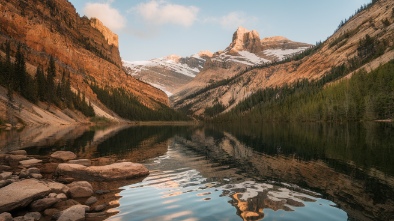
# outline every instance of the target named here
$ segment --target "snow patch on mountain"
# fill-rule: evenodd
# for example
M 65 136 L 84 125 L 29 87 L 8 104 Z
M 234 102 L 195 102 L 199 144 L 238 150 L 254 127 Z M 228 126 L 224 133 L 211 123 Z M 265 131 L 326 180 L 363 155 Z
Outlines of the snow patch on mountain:
M 280 60 L 282 60 L 286 58 L 287 57 L 292 55 L 303 51 L 307 49 L 309 47 L 300 47 L 296 49 L 267 49 L 263 51 L 264 54 L 270 56 L 275 56 Z
M 192 68 L 187 65 L 188 64 L 183 64 L 171 58 L 167 57 L 163 57 L 161 58 L 154 59 L 147 61 L 123 61 L 123 66 L 128 67 L 134 72 L 130 75 L 136 75 L 142 71 L 148 69 L 145 67 L 163 67 L 170 70 L 193 78 L 201 71 L 197 68 Z

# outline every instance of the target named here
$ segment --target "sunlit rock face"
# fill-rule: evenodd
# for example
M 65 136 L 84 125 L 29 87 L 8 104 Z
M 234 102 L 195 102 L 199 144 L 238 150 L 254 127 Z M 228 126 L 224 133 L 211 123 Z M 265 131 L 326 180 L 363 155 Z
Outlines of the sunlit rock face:
M 118 46 L 118 37 L 98 20 L 94 18 L 80 17 L 73 5 L 66 0 L 50 1 L 26 1 L 22 2 L 15 0 L 10 1 L 0 0 L 0 8 L 2 12 L 0 16 L 0 30 L 2 34 L 0 38 L 0 45 L 9 40 L 11 47 L 11 57 L 15 54 L 18 45 L 23 44 L 22 53 L 24 54 L 28 73 L 34 75 L 38 66 L 42 65 L 44 70 L 48 68 L 50 55 L 54 57 L 57 74 L 55 79 L 56 83 L 61 81 L 63 72 L 70 74 L 71 87 L 75 91 L 79 90 L 91 102 L 99 116 L 105 116 L 116 121 L 122 120 L 107 108 L 98 100 L 88 84 L 94 82 L 101 86 L 107 86 L 115 88 L 123 88 L 132 94 L 144 105 L 152 109 L 157 109 L 161 104 L 169 105 L 168 96 L 163 92 L 126 74 L 123 69 Z M 75 117 L 71 120 L 59 124 L 80 122 L 87 119 Z M 27 116 L 17 116 L 26 121 L 35 115 L 31 114 Z M 59 122 L 36 122 L 32 123 L 50 124 Z M 62 115 L 74 116 L 74 113 L 66 113 Z M 60 113 L 51 118 L 61 118 Z M 63 110 L 50 110 L 55 113 Z

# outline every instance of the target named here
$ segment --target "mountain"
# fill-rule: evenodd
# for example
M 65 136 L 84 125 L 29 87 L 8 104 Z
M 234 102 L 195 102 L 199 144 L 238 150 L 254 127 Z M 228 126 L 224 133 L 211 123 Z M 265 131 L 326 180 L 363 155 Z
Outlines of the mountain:
M 64 78 L 70 79 L 71 89 L 74 93 L 84 97 L 84 102 L 89 103 L 94 109 L 96 116 L 101 116 L 118 121 L 123 121 L 123 119 L 103 102 L 103 95 L 92 89 L 92 83 L 99 88 L 105 88 L 110 95 L 110 90 L 116 90 L 122 88 L 129 98 L 135 100 L 134 104 L 144 109 L 155 111 L 169 105 L 168 98 L 164 92 L 132 77 L 123 71 L 118 45 L 118 36 L 102 24 L 99 20 L 94 18 L 80 17 L 71 3 L 66 0 L 47 1 L 41 0 L 28 1 L 10 0 L 0 0 L 0 8 L 2 12 L 0 18 L 0 57 L 2 61 L 6 60 L 6 45 L 9 45 L 11 60 L 15 60 L 19 49 L 26 63 L 27 73 L 33 78 L 39 66 L 44 70 L 49 70 L 51 56 L 54 60 L 54 83 L 59 86 Z M 61 123 L 75 123 L 87 120 L 72 108 L 64 108 L 64 102 L 57 101 L 58 105 L 50 105 L 40 102 L 33 104 L 32 108 L 39 109 L 55 119 L 62 118 Z M 44 117 L 39 117 L 33 109 L 26 108 L 22 109 L 27 112 L 23 115 L 14 112 L 15 117 L 19 118 L 27 124 L 54 123 L 54 121 L 49 121 Z M 6 98 L 0 100 L 0 109 L 6 109 Z M 35 115 L 35 121 L 29 120 Z
M 241 68 L 284 59 L 284 58 L 293 54 L 298 53 L 312 46 L 305 43 L 294 42 L 286 38 L 280 36 L 268 38 L 260 39 L 258 32 L 254 30 L 250 31 L 240 26 L 233 36 L 232 41 L 228 47 L 223 51 L 218 51 L 213 54 L 208 51 L 203 51 L 188 57 L 182 57 L 175 55 L 154 59 L 147 61 L 123 61 L 123 65 L 127 73 L 166 92 L 168 97 L 184 89 L 189 92 L 191 91 L 188 83 L 192 82 L 193 89 L 200 80 L 194 80 L 194 78 L 207 69 L 218 68 L 225 70 L 229 70 L 234 73 Z M 211 81 L 216 81 L 232 75 L 230 74 L 214 73 L 215 74 L 203 77 L 208 82 L 202 81 L 202 86 Z
M 202 70 L 207 59 L 211 58 L 212 53 L 208 51 L 202 51 L 189 57 L 182 57 L 175 55 L 171 55 L 166 57 L 154 59 L 147 61 L 122 61 L 124 67 L 127 73 L 138 79 L 162 90 L 169 96 L 173 94 L 177 88 L 189 82 Z
M 283 60 L 297 54 L 313 46 L 310 44 L 292 41 L 284 37 L 280 36 L 269 37 L 261 39 L 258 32 L 254 30 L 250 31 L 240 26 L 233 35 L 232 40 L 228 47 L 222 51 L 215 52 L 211 58 L 206 61 L 203 69 L 193 80 L 176 90 L 176 93 L 170 98 L 175 108 L 192 110 L 188 107 L 192 104 L 189 103 L 190 98 L 194 93 L 220 81 L 233 77 L 239 73 L 253 67 Z M 205 111 L 201 108 L 196 110 L 193 106 L 193 110 L 189 113 L 200 115 Z M 208 102 L 206 105 L 209 106 L 213 104 Z M 200 105 L 205 106 L 202 101 Z
M 244 111 L 248 112 L 263 101 L 254 97 L 248 98 L 260 91 L 266 89 L 284 88 L 289 90 L 296 87 L 296 83 L 306 80 L 310 83 L 321 80 L 320 83 L 327 83 L 334 82 L 340 76 L 349 78 L 360 69 L 364 69 L 368 72 L 375 69 L 382 64 L 389 62 L 394 57 L 393 44 L 394 34 L 393 16 L 394 1 L 378 0 L 373 2 L 367 6 L 363 6 L 358 13 L 350 17 L 347 21 L 342 23 L 332 36 L 322 43 L 290 58 L 268 64 L 236 69 L 232 66 L 224 68 L 212 67 L 205 69 L 191 82 L 171 97 L 174 107 L 197 117 L 209 117 L 228 112 L 234 108 L 242 101 L 250 101 L 250 106 L 246 105 Z M 250 50 L 252 45 L 258 45 L 256 33 L 238 31 L 234 35 L 236 40 L 223 52 L 228 56 L 238 56 L 239 51 Z M 278 50 L 271 49 L 262 53 L 258 53 L 259 57 L 266 59 L 265 55 L 272 55 L 279 59 L 280 55 Z M 262 40 L 264 46 L 280 45 L 280 41 L 286 41 L 282 38 Z M 210 77 L 219 75 L 223 76 L 211 79 Z M 281 93 L 277 92 L 275 96 L 279 98 Z M 239 38 L 240 34 L 243 38 Z

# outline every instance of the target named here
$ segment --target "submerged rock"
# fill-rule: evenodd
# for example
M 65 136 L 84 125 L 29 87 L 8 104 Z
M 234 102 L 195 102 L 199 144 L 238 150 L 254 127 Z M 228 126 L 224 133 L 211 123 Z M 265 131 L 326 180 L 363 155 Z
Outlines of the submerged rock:
M 61 176 L 67 176 L 79 179 L 96 180 L 100 181 L 107 180 L 105 181 L 126 179 L 135 178 L 148 175 L 150 171 L 146 167 L 141 164 L 129 162 L 124 162 L 120 163 L 116 163 L 104 166 L 93 166 L 87 167 L 82 165 L 74 164 L 66 164 L 68 163 L 59 164 L 56 170 L 56 175 Z
M 22 208 L 28 205 L 34 200 L 41 198 L 49 194 L 51 190 L 46 184 L 35 179 L 27 179 L 21 181 L 15 182 L 11 184 L 0 189 L 0 212 L 11 211 L 18 208 Z

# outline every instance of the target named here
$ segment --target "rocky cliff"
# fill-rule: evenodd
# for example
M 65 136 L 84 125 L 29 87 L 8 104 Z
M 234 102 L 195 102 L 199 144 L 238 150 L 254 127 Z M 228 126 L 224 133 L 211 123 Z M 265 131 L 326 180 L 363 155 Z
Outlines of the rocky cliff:
M 26 58 L 29 73 L 34 74 L 37 66 L 42 65 L 46 70 L 50 56 L 55 57 L 57 74 L 55 81 L 59 81 L 61 73 L 65 71 L 70 73 L 71 83 L 72 88 L 81 91 L 98 109 L 111 116 L 116 116 L 103 105 L 99 101 L 89 86 L 88 82 L 95 82 L 99 85 L 125 89 L 136 97 L 141 103 L 150 108 L 156 109 L 160 103 L 168 105 L 168 99 L 165 93 L 126 74 L 123 69 L 118 47 L 117 35 L 113 33 L 98 20 L 79 16 L 71 3 L 66 0 L 55 0 L 51 1 L 37 0 L 28 1 L 10 0 L 0 0 L 0 44 L 1 46 L 8 40 L 11 44 L 11 55 L 15 52 L 18 44 L 22 44 L 22 52 Z
M 382 51 L 382 54 L 360 67 L 370 71 L 387 62 L 394 57 L 394 16 L 393 14 L 394 2 L 389 0 L 379 0 L 366 9 L 355 15 L 322 44 L 310 50 L 311 53 L 299 59 L 294 59 L 287 62 L 280 62 L 275 65 L 266 65 L 256 66 L 253 68 L 235 70 L 209 69 L 204 72 L 209 76 L 222 70 L 223 79 L 228 79 L 228 82 L 222 82 L 215 84 L 208 84 L 209 77 L 203 78 L 203 72 L 184 88 L 192 88 L 192 84 L 197 85 L 197 89 L 189 93 L 184 90 L 177 93 L 172 98 L 175 103 L 175 107 L 181 109 L 186 109 L 189 113 L 202 116 L 206 108 L 216 104 L 220 104 L 224 106 L 225 111 L 231 109 L 238 103 L 251 95 L 258 90 L 263 88 L 281 86 L 285 84 L 290 84 L 301 79 L 308 79 L 310 80 L 319 79 L 327 73 L 334 67 L 352 62 L 352 59 L 359 55 L 360 47 L 360 43 L 368 35 L 376 45 L 376 50 Z M 276 37 L 261 40 L 263 47 L 276 47 L 287 48 L 283 43 L 289 41 L 282 37 Z M 281 49 L 275 49 L 271 48 L 262 52 L 267 56 L 278 59 L 286 57 Z M 206 86 L 210 86 L 203 90 L 201 88 Z

